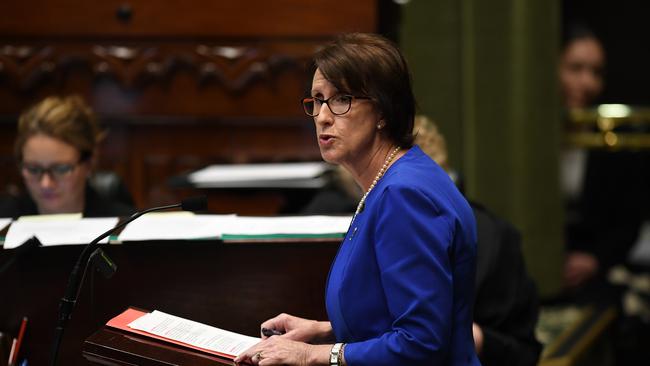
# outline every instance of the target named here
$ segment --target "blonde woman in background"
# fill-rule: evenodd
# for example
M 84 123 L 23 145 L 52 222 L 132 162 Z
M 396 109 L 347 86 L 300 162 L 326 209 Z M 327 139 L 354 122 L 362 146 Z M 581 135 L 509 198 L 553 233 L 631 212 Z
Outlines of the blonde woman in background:
M 0 217 L 17 217 L 27 215 L 73 213 L 80 213 L 88 217 L 115 216 L 125 216 L 133 213 L 133 208 L 121 203 L 108 200 L 97 193 L 87 182 L 91 174 L 99 143 L 103 135 L 93 112 L 78 96 L 62 97 L 49 97 L 25 111 L 19 118 L 15 148 L 15 154 L 23 180 L 29 194 L 18 197 L 11 197 L 0 202 Z

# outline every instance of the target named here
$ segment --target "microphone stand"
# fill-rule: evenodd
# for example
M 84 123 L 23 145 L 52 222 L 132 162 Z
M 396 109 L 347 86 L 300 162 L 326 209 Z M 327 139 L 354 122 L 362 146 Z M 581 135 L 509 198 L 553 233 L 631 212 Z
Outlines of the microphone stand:
M 99 242 L 110 235 L 114 231 L 123 227 L 134 220 L 145 214 L 153 211 L 157 211 L 183 207 L 183 203 L 152 208 L 142 211 L 136 212 L 127 219 L 100 235 L 86 246 L 80 255 L 69 277 L 64 295 L 59 304 L 59 314 L 52 347 L 52 351 L 51 366 L 56 366 L 60 346 L 63 336 L 64 330 L 70 318 L 79 295 L 88 266 L 90 262 L 99 263 L 99 268 L 105 276 L 108 272 L 109 277 L 115 272 L 116 268 L 115 264 L 110 260 L 102 250 L 98 248 L 89 255 L 88 254 L 91 250 L 96 248 Z M 83 272 L 81 270 L 84 263 Z

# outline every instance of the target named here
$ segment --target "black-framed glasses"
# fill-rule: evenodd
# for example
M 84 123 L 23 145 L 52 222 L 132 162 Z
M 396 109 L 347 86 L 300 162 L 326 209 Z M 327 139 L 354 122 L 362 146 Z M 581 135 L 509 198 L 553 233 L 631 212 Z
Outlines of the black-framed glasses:
M 55 180 L 59 180 L 64 179 L 70 175 L 82 161 L 71 164 L 53 164 L 49 166 L 42 166 L 38 164 L 30 163 L 21 163 L 20 166 L 21 171 L 29 178 L 37 180 L 41 180 L 44 174 L 48 174 L 51 178 Z
M 337 94 L 327 99 L 323 99 L 315 97 L 309 97 L 302 99 L 303 108 L 305 113 L 309 116 L 315 117 L 319 114 L 323 104 L 326 104 L 330 110 L 334 115 L 341 115 L 346 113 L 350 110 L 353 99 L 371 99 L 370 97 L 364 96 L 356 96 L 345 94 Z

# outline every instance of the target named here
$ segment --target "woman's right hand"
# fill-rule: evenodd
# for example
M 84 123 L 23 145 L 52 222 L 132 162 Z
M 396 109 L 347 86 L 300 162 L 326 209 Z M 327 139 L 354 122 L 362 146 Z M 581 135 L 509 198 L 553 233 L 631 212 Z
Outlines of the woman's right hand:
M 297 341 L 312 343 L 324 342 L 333 338 L 332 328 L 330 322 L 311 320 L 297 317 L 283 313 L 262 323 L 260 328 L 275 330 L 284 333 L 281 337 Z M 269 338 L 262 333 L 262 339 Z

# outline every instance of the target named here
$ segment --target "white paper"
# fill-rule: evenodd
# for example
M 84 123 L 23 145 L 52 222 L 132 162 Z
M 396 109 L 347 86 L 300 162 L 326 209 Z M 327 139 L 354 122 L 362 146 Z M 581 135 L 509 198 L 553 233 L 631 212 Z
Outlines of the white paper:
M 209 187 L 234 186 L 258 187 L 263 186 L 304 186 L 308 187 L 312 185 L 321 186 L 324 182 L 316 178 L 332 167 L 328 164 L 323 162 L 305 162 L 303 163 L 254 164 L 236 165 L 213 165 L 195 172 L 189 175 L 189 181 L 195 185 Z
M 118 222 L 118 218 L 82 218 L 84 219 L 71 220 L 39 221 L 25 220 L 13 222 L 8 231 L 4 245 L 4 249 L 12 249 L 21 245 L 27 240 L 33 236 L 37 237 L 43 246 L 65 245 L 78 244 L 87 244 L 106 231 L 114 227 Z M 100 242 L 103 243 L 108 242 L 108 237 Z
M 342 234 L 346 232 L 351 222 L 351 216 L 329 216 L 317 215 L 315 216 L 297 216 L 275 217 L 251 217 L 239 216 L 233 221 L 233 225 L 224 230 L 223 234 L 236 235 L 277 235 L 286 234 L 290 235 L 297 234 Z
M 127 225 L 118 238 L 121 241 L 169 240 L 184 240 L 214 238 L 220 238 L 224 229 L 230 225 L 235 215 L 196 215 L 189 213 L 183 214 L 170 213 L 168 214 L 148 214 L 138 219 Z
M 197 347 L 229 355 L 236 356 L 259 342 L 259 338 L 252 337 L 224 330 L 197 322 L 171 315 L 158 311 L 154 311 L 145 315 L 127 325 L 131 328 L 146 332 L 176 341 Z
M 4 229 L 10 222 L 11 224 L 12 219 L 10 218 L 0 218 L 0 231 Z
M 74 221 L 78 220 L 82 218 L 82 213 L 77 213 L 52 214 L 44 214 L 30 215 L 20 216 L 17 221 L 43 222 L 46 221 Z

